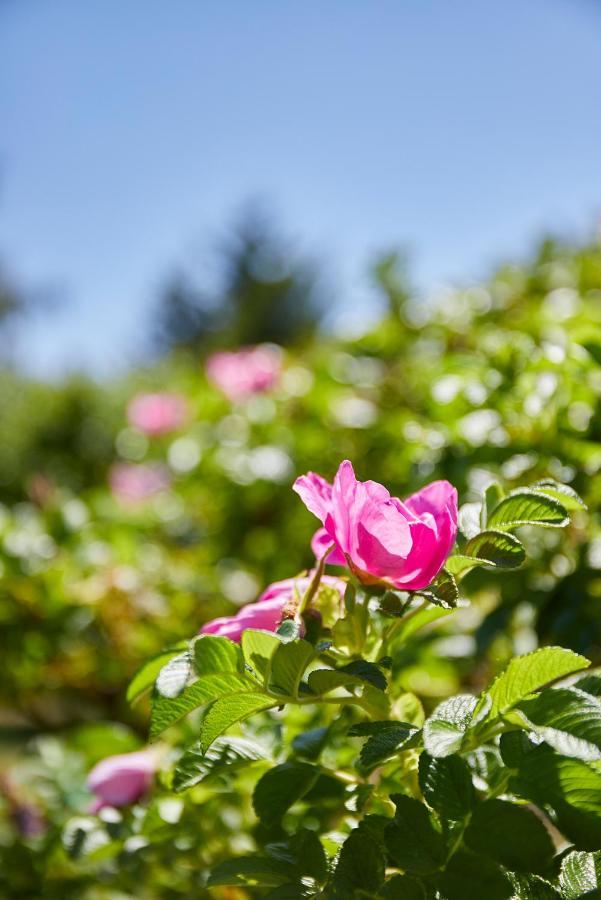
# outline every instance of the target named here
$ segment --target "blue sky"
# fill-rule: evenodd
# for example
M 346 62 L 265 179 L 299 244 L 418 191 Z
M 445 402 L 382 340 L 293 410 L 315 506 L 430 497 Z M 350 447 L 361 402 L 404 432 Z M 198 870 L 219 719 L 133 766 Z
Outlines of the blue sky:
M 29 325 L 18 350 L 29 369 L 47 376 L 82 366 L 104 374 L 119 370 L 140 353 L 148 308 L 168 270 L 209 250 L 248 198 L 262 197 L 301 248 L 329 263 L 341 313 L 373 305 L 363 272 L 375 249 L 401 243 L 412 249 L 415 279 L 426 290 L 442 281 L 480 277 L 500 258 L 523 255 L 544 229 L 586 232 L 601 215 L 601 6 L 590 0 L 197 0 L 0 0 L 0 256 L 15 278 L 31 290 L 51 289 L 66 300 L 64 308 Z

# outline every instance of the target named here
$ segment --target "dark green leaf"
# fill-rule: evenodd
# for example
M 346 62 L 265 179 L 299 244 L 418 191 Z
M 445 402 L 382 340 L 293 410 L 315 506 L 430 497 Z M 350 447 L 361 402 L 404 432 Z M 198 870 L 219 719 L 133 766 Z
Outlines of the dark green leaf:
M 563 897 L 567 900 L 576 900 L 583 897 L 601 896 L 601 891 L 597 893 L 597 889 L 601 888 L 601 851 L 593 853 L 579 852 L 575 851 L 567 855 L 563 860 L 559 879 Z
M 445 757 L 457 752 L 461 747 L 465 733 L 471 722 L 477 702 L 476 698 L 471 695 L 458 695 L 442 702 L 437 706 L 432 715 L 424 724 L 423 731 L 424 745 L 432 757 Z
M 385 830 L 385 842 L 394 864 L 411 873 L 424 874 L 434 872 L 443 864 L 445 857 L 445 846 L 441 835 L 434 827 L 427 807 L 416 799 L 399 794 L 390 796 L 397 809 L 394 820 Z
M 465 842 L 475 853 L 487 856 L 513 871 L 541 873 L 547 869 L 554 854 L 554 847 L 548 832 L 539 818 L 525 807 L 498 799 L 490 799 L 476 806 L 464 837 Z
M 524 715 L 529 726 L 551 746 L 563 755 L 585 760 L 601 760 L 601 702 L 583 691 L 567 688 L 556 688 L 541 692 L 536 698 L 523 701 L 517 707 L 518 711 Z
M 378 894 L 378 900 L 427 900 L 425 889 L 419 880 L 409 875 L 395 875 L 385 883 Z
M 240 738 L 218 738 L 210 748 L 204 754 L 199 741 L 195 743 L 182 754 L 175 768 L 173 782 L 173 789 L 178 792 L 185 790 L 213 775 L 229 774 L 256 761 L 268 759 L 266 751 L 258 743 Z
M 586 693 L 596 697 L 601 697 L 601 675 L 592 673 L 579 679 L 571 686 Z
M 352 832 L 343 845 L 329 886 L 330 890 L 328 896 L 332 900 L 351 900 L 357 890 L 366 892 L 369 897 L 375 895 L 384 880 L 385 864 L 384 854 L 378 843 L 368 830 L 360 828 Z
M 475 558 L 481 564 L 486 564 L 498 568 L 515 568 L 521 565 L 525 559 L 525 551 L 522 544 L 514 535 L 489 529 L 480 533 L 474 537 L 465 545 L 464 552 L 465 556 Z
M 560 894 L 550 883 L 536 875 L 528 874 L 528 875 L 509 872 L 507 874 L 514 890 L 512 900 L 560 900 Z
M 569 517 L 565 507 L 558 500 L 546 493 L 527 488 L 519 488 L 511 493 L 501 501 L 488 518 L 488 525 L 496 529 L 505 530 L 531 524 L 548 527 L 563 527 L 569 523 Z
M 295 754 L 304 758 L 311 760 L 317 759 L 321 753 L 326 743 L 329 732 L 329 728 L 325 727 L 319 727 L 299 734 L 295 736 L 292 742 L 292 748 Z
M 244 672 L 244 662 L 240 646 L 232 641 L 225 637 L 212 635 L 201 635 L 194 641 L 193 650 L 195 668 L 199 676 L 214 674 L 224 672 Z
M 207 883 L 209 887 L 221 885 L 228 885 L 251 886 L 255 885 L 266 886 L 277 886 L 290 881 L 290 867 L 288 863 L 271 858 L 258 856 L 249 856 L 226 860 L 218 865 L 212 870 Z
M 355 676 L 362 681 L 366 681 L 383 691 L 386 690 L 387 684 L 386 677 L 379 666 L 371 662 L 364 660 L 355 660 L 338 670 Z
M 370 722 L 360 723 L 352 727 L 348 734 L 352 736 L 370 736 L 368 741 L 364 745 L 360 754 L 360 764 L 363 771 L 369 771 L 402 750 L 415 746 L 416 739 L 420 732 L 418 728 L 407 723 L 387 721 L 385 722 Z
M 307 793 L 315 783 L 319 774 L 319 768 L 308 763 L 300 762 L 289 762 L 277 766 L 265 773 L 256 785 L 253 797 L 253 806 L 256 814 L 265 824 L 272 824 L 279 821 L 287 810 Z
M 202 723 L 201 732 L 201 746 L 204 753 L 214 740 L 226 731 L 232 725 L 242 721 L 257 712 L 266 710 L 275 706 L 274 700 L 263 693 L 250 692 L 238 694 L 231 694 L 216 701 L 207 712 Z
M 464 819 L 471 811 L 475 802 L 475 795 L 470 771 L 466 762 L 457 755 L 452 755 L 441 758 L 435 758 L 425 751 L 420 755 L 419 766 L 419 781 L 421 790 L 427 803 L 441 815 L 447 819 L 458 821 Z
M 284 642 L 292 641 L 298 639 L 300 635 L 300 625 L 295 619 L 285 619 L 280 625 L 277 630 L 277 633 Z
M 461 850 L 452 857 L 444 873 L 437 881 L 442 896 L 447 900 L 512 900 L 514 895 L 513 888 L 507 874 L 491 860 L 486 857 L 481 857 Z

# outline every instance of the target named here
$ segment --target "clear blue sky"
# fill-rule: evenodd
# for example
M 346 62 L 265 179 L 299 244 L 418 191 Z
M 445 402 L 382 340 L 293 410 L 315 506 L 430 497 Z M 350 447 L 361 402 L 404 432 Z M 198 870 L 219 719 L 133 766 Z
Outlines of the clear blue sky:
M 362 273 L 374 249 L 401 242 L 413 249 L 415 279 L 426 288 L 447 279 L 479 277 L 500 257 L 522 254 L 545 228 L 585 230 L 601 214 L 601 4 L 591 0 L 171 0 L 0 0 L 0 256 L 16 278 L 30 289 L 53 288 L 69 301 L 65 309 L 32 325 L 21 343 L 20 355 L 34 371 L 49 375 L 82 365 L 109 374 L 138 354 L 146 311 L 165 273 L 211 243 L 250 196 L 269 200 L 285 228 L 309 251 L 329 261 L 344 309 L 370 300 Z

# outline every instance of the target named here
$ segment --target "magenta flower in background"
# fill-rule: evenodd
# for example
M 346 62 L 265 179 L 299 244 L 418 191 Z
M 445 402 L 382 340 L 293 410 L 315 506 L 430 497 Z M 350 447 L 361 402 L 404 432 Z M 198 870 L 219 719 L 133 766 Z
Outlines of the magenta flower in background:
M 135 503 L 145 500 L 169 486 L 170 480 L 168 473 L 164 467 L 157 465 L 122 463 L 113 464 L 109 472 L 109 483 L 112 492 L 117 499 L 125 503 Z
M 302 597 L 310 583 L 313 572 L 305 576 L 287 579 L 271 584 L 256 602 L 244 606 L 233 616 L 220 617 L 207 623 L 201 628 L 200 633 L 224 636 L 235 642 L 239 642 L 243 631 L 249 628 L 276 631 L 281 621 L 284 608 L 296 596 Z M 337 589 L 343 595 L 345 587 L 345 583 L 332 576 L 324 575 L 320 583 Z
M 96 765 L 89 774 L 87 782 L 88 788 L 95 796 L 90 811 L 95 813 L 105 806 L 119 807 L 135 803 L 149 790 L 157 765 L 157 752 L 146 748 L 145 750 L 107 757 Z
M 159 393 L 145 393 L 135 396 L 128 405 L 127 416 L 130 424 L 146 434 L 152 436 L 164 435 L 181 427 L 187 416 L 187 406 L 185 398 L 180 394 L 169 392 L 161 392 Z
M 214 353 L 206 360 L 206 376 L 233 402 L 244 400 L 255 394 L 266 392 L 275 386 L 281 374 L 281 351 L 272 345 L 261 345 L 254 347 L 244 348 L 234 351 L 223 351 Z
M 317 474 L 311 472 L 297 479 L 293 487 L 308 508 L 324 525 L 313 538 L 313 551 L 322 555 L 332 542 L 335 546 L 334 558 L 327 561 L 338 563 L 344 558 L 349 567 L 363 583 L 383 583 L 398 589 L 415 590 L 424 588 L 434 580 L 451 551 L 457 534 L 457 491 L 448 481 L 433 482 L 404 501 L 391 496 L 385 487 L 373 481 L 361 482 L 357 480 L 351 463 L 346 460 L 341 463 L 332 486 Z

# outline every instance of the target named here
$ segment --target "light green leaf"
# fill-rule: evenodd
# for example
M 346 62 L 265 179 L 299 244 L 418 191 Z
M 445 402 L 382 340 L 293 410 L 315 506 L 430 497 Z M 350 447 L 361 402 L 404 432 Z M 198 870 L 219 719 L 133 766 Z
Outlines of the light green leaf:
M 401 623 L 399 631 L 395 632 L 394 643 L 395 646 L 406 642 L 411 635 L 430 624 L 451 614 L 452 609 L 444 609 L 438 606 L 429 606 L 412 613 L 411 617 Z
M 481 509 L 480 526 L 482 530 L 486 529 L 489 517 L 494 509 L 501 501 L 505 494 L 503 488 L 497 483 L 491 483 L 485 490 Z
M 196 708 L 204 705 L 228 694 L 242 694 L 246 692 L 254 692 L 257 688 L 256 682 L 248 676 L 234 673 L 225 673 L 207 676 L 188 686 L 177 698 L 169 699 L 157 695 L 153 700 L 152 706 L 150 736 L 151 740 L 156 739 L 165 729 Z
M 223 672 L 237 672 L 242 673 L 244 669 L 244 662 L 240 646 L 226 637 L 206 634 L 199 636 L 193 643 L 193 655 L 195 668 L 199 676 L 203 676 Z
M 503 499 L 490 515 L 488 519 L 488 526 L 495 529 L 506 530 L 526 525 L 535 525 L 547 527 L 563 527 L 569 523 L 569 516 L 564 506 L 556 499 L 548 494 L 528 488 L 518 488 Z
M 423 733 L 424 746 L 431 756 L 438 758 L 449 756 L 460 750 L 465 733 L 472 721 L 473 714 L 477 704 L 476 698 L 466 694 L 453 697 L 446 700 L 437 706 L 432 715 L 424 722 Z
M 216 701 L 207 712 L 202 723 L 200 740 L 202 751 L 206 752 L 215 739 L 225 732 L 232 725 L 242 721 L 257 712 L 272 708 L 277 705 L 277 701 L 263 693 L 255 692 L 230 694 Z
M 532 653 L 513 659 L 503 673 L 496 678 L 488 692 L 492 702 L 489 718 L 505 714 L 521 700 L 549 683 L 579 670 L 586 668 L 591 664 L 587 659 L 571 651 L 558 647 L 544 647 Z
M 190 653 L 187 651 L 174 657 L 161 668 L 156 681 L 156 689 L 159 694 L 166 698 L 173 699 L 182 693 L 189 679 L 192 668 Z
M 559 483 L 550 479 L 544 479 L 531 486 L 538 492 L 546 494 L 559 501 L 566 510 L 586 510 L 587 506 L 574 489 L 567 485 Z
M 241 644 L 245 662 L 267 686 L 271 671 L 271 661 L 276 651 L 282 644 L 282 640 L 274 633 L 262 630 L 247 629 L 242 633 Z
M 601 888 L 601 851 L 591 853 L 574 851 L 563 858 L 559 880 L 563 897 L 567 900 L 578 900 L 596 889 Z
M 294 761 L 281 764 L 271 769 L 263 775 L 256 785 L 253 796 L 253 807 L 257 816 L 264 824 L 276 824 L 293 804 L 299 800 L 313 787 L 320 773 L 319 767 L 305 762 Z
M 187 642 L 183 642 L 176 647 L 166 650 L 150 659 L 140 667 L 129 684 L 126 695 L 127 702 L 132 704 L 153 687 L 160 671 L 169 660 L 181 653 L 181 650 L 187 647 Z
M 286 695 L 296 697 L 301 679 L 308 665 L 315 656 L 315 651 L 312 645 L 304 640 L 294 640 L 280 645 L 276 649 L 271 662 L 271 668 L 270 689 L 280 692 Z
M 441 815 L 447 819 L 455 821 L 463 820 L 471 811 L 475 803 L 475 793 L 469 768 L 466 762 L 460 757 L 454 754 L 441 758 L 434 758 L 426 750 L 420 755 L 419 766 L 419 782 L 422 793 L 427 803 Z
M 255 762 L 268 759 L 268 755 L 263 747 L 255 742 L 241 738 L 218 738 L 210 748 L 204 754 L 199 741 L 195 743 L 182 754 L 175 768 L 173 780 L 173 788 L 177 793 L 186 790 L 211 776 L 229 774 Z
M 445 857 L 445 846 L 441 835 L 434 827 L 427 807 L 416 799 L 396 793 L 390 797 L 396 807 L 395 820 L 385 828 L 385 842 L 393 863 L 402 869 L 411 873 L 424 874 L 434 872 L 443 864 Z
M 601 760 L 601 702 L 582 691 L 571 688 L 557 688 L 544 691 L 534 699 L 522 701 L 516 709 L 525 716 L 527 724 L 551 746 L 563 755 L 584 760 Z
M 326 694 L 338 688 L 346 688 L 363 684 L 363 682 L 356 676 L 348 672 L 342 670 L 326 669 L 315 669 L 308 677 L 308 685 L 311 691 L 320 695 Z
M 477 805 L 464 835 L 465 842 L 474 852 L 487 856 L 513 871 L 541 873 L 547 869 L 554 855 L 554 847 L 548 832 L 541 820 L 526 807 L 498 799 L 489 799 Z

